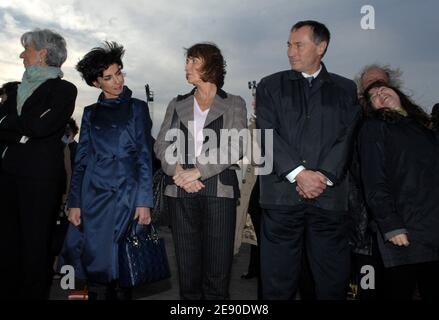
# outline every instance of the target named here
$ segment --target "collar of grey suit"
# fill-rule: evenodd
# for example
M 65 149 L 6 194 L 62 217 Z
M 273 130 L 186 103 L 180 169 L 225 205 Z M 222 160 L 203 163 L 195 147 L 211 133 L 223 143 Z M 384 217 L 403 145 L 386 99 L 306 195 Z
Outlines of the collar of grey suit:
M 175 109 L 178 115 L 181 122 L 188 128 L 188 121 L 194 121 L 193 109 L 194 105 L 194 94 L 196 89 L 194 88 L 190 93 L 183 95 L 179 95 L 177 98 L 177 104 Z M 209 110 L 204 126 L 206 127 L 208 125 L 213 121 L 218 118 L 229 108 L 230 104 L 230 97 L 223 89 L 218 89 L 215 97 L 211 107 Z

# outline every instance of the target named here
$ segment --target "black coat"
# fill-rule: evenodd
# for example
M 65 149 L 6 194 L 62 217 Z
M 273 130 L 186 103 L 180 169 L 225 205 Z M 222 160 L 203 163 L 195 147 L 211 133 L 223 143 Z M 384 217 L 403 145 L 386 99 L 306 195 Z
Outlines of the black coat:
M 260 200 L 261 206 L 265 208 L 287 208 L 305 203 L 328 210 L 343 211 L 348 210 L 348 193 L 349 185 L 346 174 L 350 156 L 352 152 L 353 134 L 361 114 L 361 109 L 357 102 L 356 87 L 353 81 L 347 79 L 337 75 L 328 73 L 322 64 L 322 69 L 310 88 L 308 83 L 299 72 L 290 70 L 277 73 L 262 79 L 257 88 L 256 105 L 257 127 L 261 129 L 273 129 L 273 149 L 263 141 L 265 156 L 272 155 L 274 166 L 272 174 L 260 176 L 261 195 Z M 327 188 L 321 195 L 314 200 L 302 200 L 296 190 L 296 184 L 290 182 L 284 177 L 300 165 L 304 165 L 308 169 L 321 171 L 336 185 Z
M 439 256 L 439 146 L 432 131 L 423 127 L 411 119 L 400 116 L 396 123 L 391 123 L 378 119 L 370 119 L 365 122 L 360 132 L 359 141 L 362 179 L 367 203 L 378 224 L 381 234 L 378 238 L 378 242 L 384 263 L 386 267 L 437 260 Z M 398 247 L 389 242 L 384 238 L 391 236 L 393 231 L 403 229 L 408 230 L 409 247 Z
M 355 146 L 349 171 L 349 219 L 350 224 L 349 233 L 349 243 L 353 252 L 359 254 L 368 255 L 372 255 L 372 237 L 374 236 L 374 232 L 371 227 L 371 217 L 368 211 L 364 197 L 363 187 L 361 180 L 361 170 L 359 160 L 358 143 Z
M 25 102 L 20 117 L 17 113 L 15 95 L 6 101 L 0 112 L 0 119 L 6 116 L 0 124 L 0 141 L 7 146 L 2 165 L 3 172 L 23 177 L 42 179 L 50 179 L 59 178 L 64 175 L 64 158 L 62 138 L 67 122 L 74 110 L 77 90 L 72 83 L 57 78 L 48 80 L 39 86 Z M 24 144 L 19 142 L 22 136 L 26 136 L 30 139 Z

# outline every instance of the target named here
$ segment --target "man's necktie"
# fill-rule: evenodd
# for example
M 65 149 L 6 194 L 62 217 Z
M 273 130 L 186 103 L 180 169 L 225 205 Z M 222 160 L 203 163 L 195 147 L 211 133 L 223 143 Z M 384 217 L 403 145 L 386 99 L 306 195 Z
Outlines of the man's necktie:
M 308 80 L 309 86 L 310 87 L 312 87 L 312 82 L 314 79 L 314 77 L 312 76 L 308 77 L 306 77 L 307 82 Z

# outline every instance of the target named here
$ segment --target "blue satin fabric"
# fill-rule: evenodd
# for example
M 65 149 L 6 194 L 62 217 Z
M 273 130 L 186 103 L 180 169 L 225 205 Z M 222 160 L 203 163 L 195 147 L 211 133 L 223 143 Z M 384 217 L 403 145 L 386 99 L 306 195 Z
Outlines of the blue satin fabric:
M 75 160 L 75 168 L 72 177 L 69 201 L 69 208 L 81 208 L 81 224 L 78 228 L 70 225 L 63 248 L 61 263 L 74 265 L 77 277 L 103 283 L 118 279 L 118 242 L 124 234 L 131 219 L 133 219 L 136 207 L 153 207 L 151 151 L 151 121 L 146 103 L 131 97 L 131 91 L 126 87 L 118 99 L 106 100 L 99 96 L 98 104 L 85 108 L 81 128 L 81 132 Z

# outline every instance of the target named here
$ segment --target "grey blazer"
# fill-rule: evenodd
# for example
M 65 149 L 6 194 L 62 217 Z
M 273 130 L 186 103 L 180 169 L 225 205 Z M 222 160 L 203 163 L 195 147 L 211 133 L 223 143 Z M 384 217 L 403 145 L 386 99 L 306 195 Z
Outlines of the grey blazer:
M 154 146 L 154 150 L 157 158 L 161 161 L 163 171 L 171 178 L 175 173 L 176 167 L 176 163 L 168 163 L 165 158 L 166 151 L 175 150 L 177 147 L 177 140 L 166 141 L 165 137 L 168 130 L 173 128 L 180 129 L 185 138 L 178 141 L 185 144 L 185 154 L 178 154 L 186 161 L 190 158 L 188 145 L 195 142 L 189 133 L 189 122 L 194 120 L 194 90 L 185 95 L 180 95 L 173 99 L 169 104 L 162 124 Z M 233 148 L 238 148 L 238 146 L 229 141 L 227 150 L 220 148 L 221 142 L 221 136 L 218 132 L 222 129 L 236 129 L 239 131 L 247 127 L 247 112 L 244 100 L 239 96 L 229 94 L 218 88 L 218 90 L 208 114 L 204 125 L 204 129 L 210 129 L 216 132 L 218 137 L 216 148 L 217 147 L 218 158 L 221 153 L 229 152 Z M 229 170 L 234 163 L 203 164 L 198 161 L 198 158 L 193 157 L 195 162 L 192 166 L 185 164 L 182 168 L 187 168 L 195 166 L 199 169 L 201 176 L 200 180 L 207 186 L 203 190 L 198 192 L 197 194 L 203 193 L 210 196 L 233 198 L 239 197 L 239 190 L 236 177 L 234 170 Z M 194 194 L 186 194 L 184 190 L 177 187 L 170 178 L 164 194 L 173 197 L 190 196 Z M 205 138 L 202 150 L 202 154 L 211 152 L 206 137 L 206 132 L 204 132 Z M 239 159 L 243 153 L 243 149 L 239 147 Z

